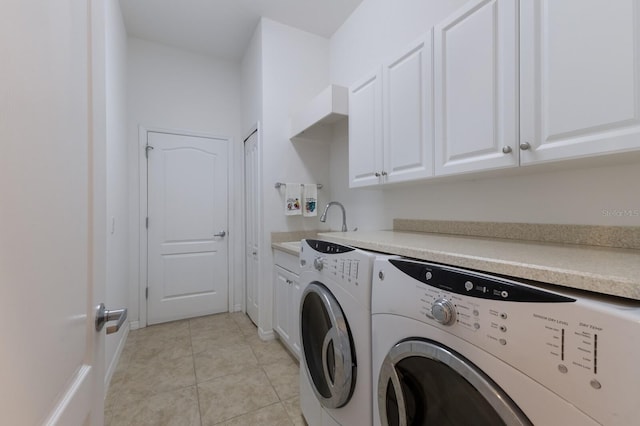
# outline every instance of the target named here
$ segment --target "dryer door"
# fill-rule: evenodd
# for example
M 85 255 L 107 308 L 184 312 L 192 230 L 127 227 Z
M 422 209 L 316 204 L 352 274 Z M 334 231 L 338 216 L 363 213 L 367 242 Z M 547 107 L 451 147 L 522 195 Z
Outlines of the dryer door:
M 487 376 L 469 361 L 452 350 L 433 341 L 416 339 L 404 341 L 395 345 L 387 355 L 381 368 L 377 394 L 381 425 L 438 425 L 442 426 L 453 425 L 495 426 L 500 425 L 533 425 L 509 397 Z
M 306 372 L 314 392 L 322 405 L 328 408 L 338 408 L 344 406 L 350 399 L 354 388 L 356 377 L 356 361 L 354 347 L 347 321 L 341 308 L 333 294 L 323 285 L 317 282 L 313 282 L 305 289 L 301 301 L 300 319 L 302 352 L 305 360 Z

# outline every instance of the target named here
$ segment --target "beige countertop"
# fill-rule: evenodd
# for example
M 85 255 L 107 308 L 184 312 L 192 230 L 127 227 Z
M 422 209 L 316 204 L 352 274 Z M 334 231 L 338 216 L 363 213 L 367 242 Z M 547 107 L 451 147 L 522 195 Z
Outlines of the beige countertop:
M 291 241 L 285 242 L 272 243 L 272 248 L 297 256 L 299 256 L 300 250 L 300 241 Z
M 415 232 L 383 231 L 358 232 L 335 232 L 319 233 L 318 238 L 329 241 L 375 251 L 393 254 L 526 279 L 605 294 L 640 300 L 640 250 L 538 242 L 480 237 L 447 235 Z

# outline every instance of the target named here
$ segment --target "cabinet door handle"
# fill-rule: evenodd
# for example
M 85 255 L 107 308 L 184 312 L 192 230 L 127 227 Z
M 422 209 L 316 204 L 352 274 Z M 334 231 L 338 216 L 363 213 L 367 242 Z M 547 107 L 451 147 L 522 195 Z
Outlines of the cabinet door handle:
M 379 177 L 382 175 L 378 172 L 375 172 L 375 177 Z
M 512 148 L 509 146 L 505 146 L 502 148 L 502 152 L 505 154 L 508 154 L 512 152 Z
M 381 174 L 383 176 L 387 176 L 387 172 L 386 171 L 382 171 Z
M 521 142 L 519 146 L 521 150 L 529 150 L 531 148 L 531 144 L 530 146 L 529 142 L 523 142 L 522 144 Z

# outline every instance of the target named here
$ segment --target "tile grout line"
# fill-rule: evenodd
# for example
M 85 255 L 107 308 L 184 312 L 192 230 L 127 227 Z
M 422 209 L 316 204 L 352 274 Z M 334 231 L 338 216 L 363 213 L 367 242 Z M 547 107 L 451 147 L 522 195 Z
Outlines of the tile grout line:
M 202 413 L 200 403 L 199 390 L 198 386 L 198 382 L 195 363 L 195 356 L 193 348 L 193 344 L 191 330 L 191 322 L 189 319 L 188 323 L 189 335 L 189 341 L 190 343 L 192 360 L 193 364 L 195 389 L 196 393 L 196 398 L 198 410 L 198 417 L 200 426 L 203 426 Z

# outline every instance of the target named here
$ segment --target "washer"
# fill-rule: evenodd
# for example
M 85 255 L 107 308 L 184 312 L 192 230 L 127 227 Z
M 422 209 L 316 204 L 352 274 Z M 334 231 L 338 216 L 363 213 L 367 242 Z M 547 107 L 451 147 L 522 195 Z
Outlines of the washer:
M 371 349 L 371 295 L 372 269 L 376 254 L 350 247 L 319 240 L 302 240 L 300 256 L 301 270 L 300 281 L 304 289 L 300 307 L 301 360 L 300 365 L 300 402 L 303 415 L 310 426 L 325 425 L 370 425 L 372 420 Z
M 588 293 L 408 259 L 392 259 L 375 261 L 372 295 L 372 352 L 375 425 L 500 425 L 636 425 L 640 416 L 640 367 L 640 302 Z

